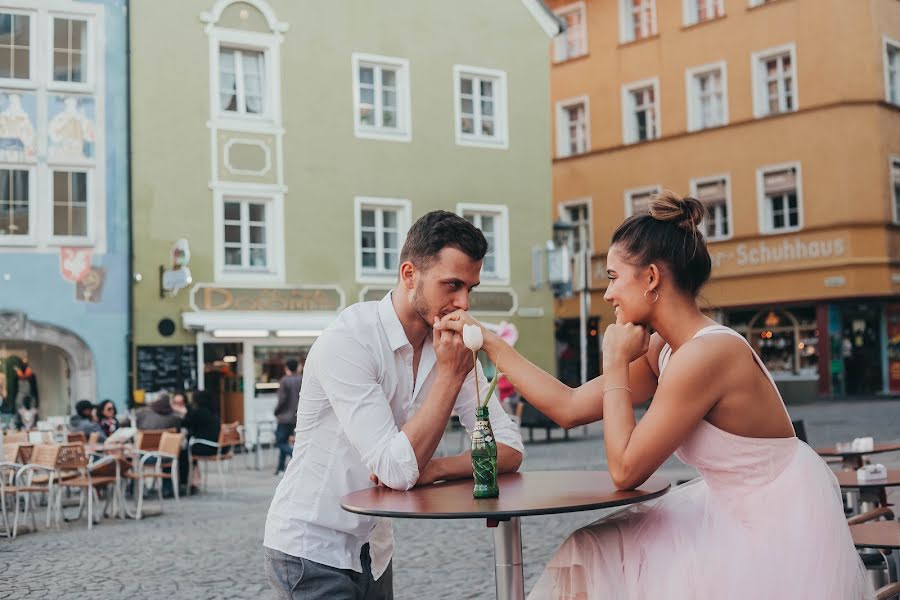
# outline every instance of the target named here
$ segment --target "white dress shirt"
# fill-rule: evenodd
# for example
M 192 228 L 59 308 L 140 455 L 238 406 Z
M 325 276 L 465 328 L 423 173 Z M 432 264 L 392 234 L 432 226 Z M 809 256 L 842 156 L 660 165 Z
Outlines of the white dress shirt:
M 436 376 L 434 370 L 436 357 L 429 334 L 423 345 L 415 382 L 413 374 L 413 348 L 408 340 L 388 294 L 382 301 L 359 303 L 346 308 L 312 346 L 305 365 L 297 416 L 296 439 L 292 458 L 274 496 L 266 521 L 264 546 L 284 553 L 334 567 L 362 572 L 360 553 L 364 544 L 369 543 L 373 577 L 379 579 L 392 557 L 393 538 L 390 520 L 348 513 L 339 506 L 342 495 L 374 485 L 368 478 L 373 472 L 384 485 L 404 491 L 414 486 L 419 476 L 418 462 L 406 434 L 400 430 L 428 396 Z M 502 408 L 495 393 L 490 402 L 490 418 L 496 441 L 524 453 L 520 432 Z M 475 424 L 475 376 L 468 374 L 452 409 L 470 434 Z M 485 393 L 488 385 L 479 364 L 478 371 L 480 389 Z

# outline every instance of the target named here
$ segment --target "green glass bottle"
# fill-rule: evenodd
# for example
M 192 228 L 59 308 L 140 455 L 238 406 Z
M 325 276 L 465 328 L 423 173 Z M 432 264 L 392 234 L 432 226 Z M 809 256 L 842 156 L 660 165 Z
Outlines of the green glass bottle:
M 496 443 L 489 419 L 489 411 L 488 406 L 476 408 L 476 422 L 472 437 L 472 460 L 474 481 L 473 498 L 495 498 L 499 496 L 497 465 L 497 448 Z

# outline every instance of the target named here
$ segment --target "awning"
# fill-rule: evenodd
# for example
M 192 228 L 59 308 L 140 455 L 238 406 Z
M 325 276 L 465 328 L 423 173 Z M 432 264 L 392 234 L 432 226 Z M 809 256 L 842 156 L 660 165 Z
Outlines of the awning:
M 289 337 L 315 337 L 336 319 L 338 313 L 328 312 L 304 312 L 300 313 L 253 311 L 193 311 L 182 313 L 182 322 L 184 327 L 190 330 L 210 332 L 219 337 L 264 337 L 268 336 Z M 249 331 L 259 332 L 259 335 L 239 335 Z M 237 335 L 229 336 L 228 331 L 234 331 Z

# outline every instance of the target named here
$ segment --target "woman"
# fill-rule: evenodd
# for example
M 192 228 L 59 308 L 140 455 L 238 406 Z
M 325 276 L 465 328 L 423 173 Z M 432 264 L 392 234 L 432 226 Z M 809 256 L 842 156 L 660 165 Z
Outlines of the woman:
M 111 400 L 105 399 L 97 407 L 96 412 L 99 426 L 107 438 L 121 426 L 117 418 L 117 413 L 115 405 Z
M 630 217 L 614 233 L 607 259 L 609 284 L 604 298 L 615 306 L 616 324 L 608 326 L 603 341 L 603 375 L 573 390 L 528 362 L 486 329 L 484 350 L 529 402 L 566 429 L 602 419 L 609 473 L 618 489 L 637 489 L 672 453 L 699 471 L 701 477 L 646 505 L 616 513 L 572 534 L 555 554 L 531 594 L 530 599 L 771 599 L 805 598 L 853 600 L 874 598 L 844 519 L 839 487 L 829 467 L 805 444 L 796 439 L 790 419 L 772 378 L 745 339 L 701 314 L 695 298 L 710 274 L 712 264 L 699 228 L 705 210 L 697 200 L 665 192 L 650 200 L 650 214 Z M 441 325 L 458 331 L 472 319 L 463 312 L 447 315 Z M 632 407 L 654 399 L 638 425 Z
M 187 439 L 196 438 L 218 443 L 220 421 L 216 405 L 210 392 L 203 390 L 193 391 L 191 405 L 184 418 L 182 425 L 187 431 Z M 182 485 L 188 485 L 188 450 L 186 446 L 181 452 L 179 459 L 179 478 Z M 211 456 L 216 454 L 217 448 L 202 443 L 193 445 L 190 450 L 192 454 L 197 455 Z M 194 468 L 194 481 L 190 482 L 191 494 L 196 493 L 200 477 L 199 469 Z M 222 448 L 222 453 L 227 453 L 229 448 Z
M 176 429 L 182 427 L 182 418 L 173 411 L 170 401 L 170 396 L 166 393 L 161 393 L 152 403 L 137 410 L 135 418 L 137 430 L 162 430 L 175 428 Z

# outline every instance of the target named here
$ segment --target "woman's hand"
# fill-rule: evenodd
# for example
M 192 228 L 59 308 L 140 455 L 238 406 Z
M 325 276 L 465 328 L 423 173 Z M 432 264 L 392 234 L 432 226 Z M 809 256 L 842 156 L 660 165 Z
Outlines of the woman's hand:
M 481 330 L 484 342 L 482 348 L 488 353 L 496 347 L 496 342 L 500 339 L 498 336 L 475 319 L 467 311 L 458 310 L 444 316 L 435 327 L 456 332 L 462 335 L 464 325 L 470 325 L 478 326 Z
M 644 326 L 618 321 L 610 326 L 605 331 L 602 347 L 604 368 L 605 373 L 609 367 L 627 365 L 648 352 L 651 335 L 648 329 Z

